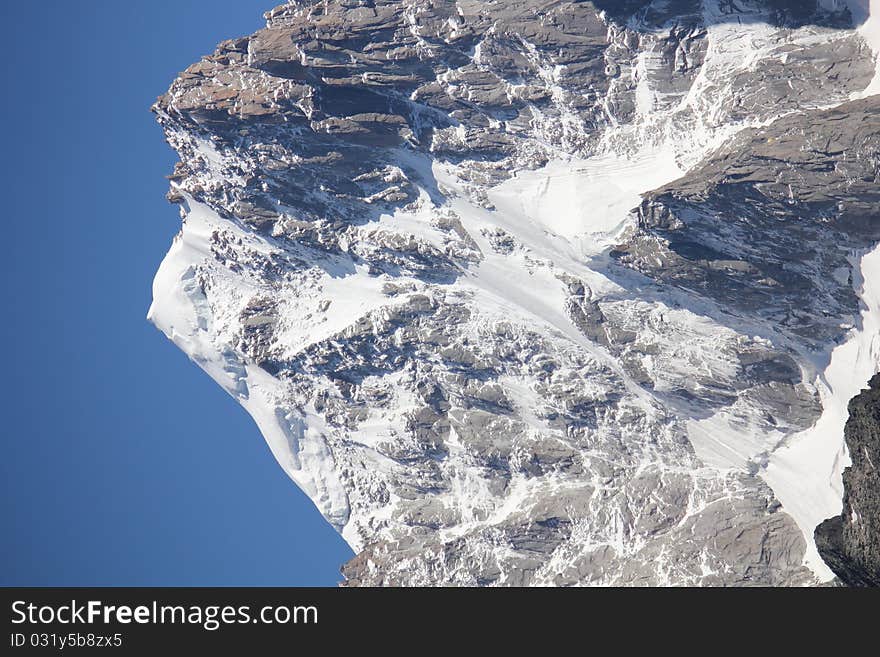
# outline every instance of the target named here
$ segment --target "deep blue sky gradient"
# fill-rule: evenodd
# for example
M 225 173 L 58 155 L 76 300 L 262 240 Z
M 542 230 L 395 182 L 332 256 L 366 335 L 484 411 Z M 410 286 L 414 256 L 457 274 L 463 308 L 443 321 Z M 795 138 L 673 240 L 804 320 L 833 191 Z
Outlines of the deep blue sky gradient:
M 212 50 L 218 41 L 252 32 L 262 26 L 262 12 L 274 5 L 272 0 L 59 0 L 32 2 L 0 2 L 0 22 L 4 27 L 2 127 L 2 320 L 2 512 L 0 537 L 1 585 L 334 585 L 350 550 L 277 465 L 248 415 L 146 320 L 153 275 L 179 226 L 177 210 L 163 199 L 174 158 L 148 108 L 180 70 Z

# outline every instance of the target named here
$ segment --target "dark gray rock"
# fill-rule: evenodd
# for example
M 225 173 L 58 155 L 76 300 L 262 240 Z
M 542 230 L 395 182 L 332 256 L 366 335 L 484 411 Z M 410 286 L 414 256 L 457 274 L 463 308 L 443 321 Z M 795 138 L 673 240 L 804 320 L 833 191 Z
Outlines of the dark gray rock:
M 880 406 L 880 373 L 871 379 L 867 388 L 850 401 L 849 416 L 845 429 L 845 439 L 853 463 L 843 472 L 844 492 L 842 514 L 826 520 L 816 528 L 815 539 L 820 555 L 844 584 L 856 587 L 880 587 L 880 467 Z
M 880 97 L 870 97 L 825 111 L 795 114 L 781 118 L 764 129 L 745 131 L 682 179 L 648 195 L 638 209 L 638 233 L 611 253 L 618 261 L 664 283 L 679 286 L 701 297 L 708 297 L 733 315 L 774 317 L 780 328 L 815 344 L 816 350 L 839 334 L 839 317 L 855 317 L 860 307 L 851 283 L 822 273 L 850 269 L 849 251 L 868 248 L 880 238 Z

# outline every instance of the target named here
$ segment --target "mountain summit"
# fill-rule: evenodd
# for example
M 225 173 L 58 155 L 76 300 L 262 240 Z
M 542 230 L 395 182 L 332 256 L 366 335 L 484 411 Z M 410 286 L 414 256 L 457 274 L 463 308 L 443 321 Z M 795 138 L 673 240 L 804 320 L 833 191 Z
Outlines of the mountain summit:
M 180 206 L 184 225 L 156 274 L 149 318 L 251 413 L 280 464 L 358 554 L 343 569 L 347 585 L 792 585 L 832 580 L 812 537 L 816 524 L 841 512 L 847 403 L 880 368 L 880 155 L 880 83 L 874 49 L 880 48 L 879 17 L 859 1 L 707 0 L 550 1 L 297 0 L 267 11 L 265 30 L 227 42 L 182 73 L 153 108 L 178 157 L 168 198 Z

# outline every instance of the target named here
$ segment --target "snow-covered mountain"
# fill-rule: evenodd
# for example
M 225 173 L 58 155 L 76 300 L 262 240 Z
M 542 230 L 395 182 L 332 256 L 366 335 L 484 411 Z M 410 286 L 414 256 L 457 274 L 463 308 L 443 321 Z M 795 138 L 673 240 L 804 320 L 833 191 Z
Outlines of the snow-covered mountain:
M 180 206 L 184 225 L 157 272 L 149 318 L 252 414 L 281 465 L 358 554 L 343 569 L 348 585 L 811 584 L 832 579 L 813 542 L 813 527 L 841 510 L 846 404 L 880 367 L 880 114 L 878 0 L 595 0 L 588 2 L 545 0 L 297 0 L 268 11 L 265 30 L 220 44 L 216 52 L 185 70 L 153 108 L 179 158 L 168 197 Z

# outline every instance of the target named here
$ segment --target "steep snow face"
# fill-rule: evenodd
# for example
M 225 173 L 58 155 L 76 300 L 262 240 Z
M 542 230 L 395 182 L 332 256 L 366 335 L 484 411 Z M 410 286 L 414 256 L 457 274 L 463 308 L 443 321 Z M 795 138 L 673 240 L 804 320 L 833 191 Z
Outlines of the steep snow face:
M 828 578 L 811 545 L 813 515 L 840 502 L 832 483 L 847 366 L 872 369 L 873 293 L 846 253 L 861 254 L 878 238 L 864 225 L 876 163 L 874 113 L 847 101 L 870 83 L 875 69 L 857 32 L 841 28 L 836 2 L 810 21 L 791 21 L 766 2 L 645 2 L 628 16 L 610 16 L 587 2 L 544 5 L 540 22 L 523 2 L 495 3 L 490 17 L 481 2 L 460 2 L 290 3 L 267 13 L 267 29 L 222 46 L 182 75 L 154 108 L 181 160 L 172 177 L 171 199 L 181 204 L 184 226 L 157 273 L 149 318 L 252 414 L 282 467 L 359 554 L 344 570 L 350 584 L 805 584 Z M 859 346 L 837 345 L 859 314 L 858 291 L 865 302 Z
M 279 464 L 298 486 L 307 493 L 325 517 L 341 532 L 348 518 L 347 496 L 338 479 L 332 456 L 324 440 L 319 419 L 293 417 L 285 410 L 283 385 L 230 347 L 234 339 L 230 331 L 258 287 L 245 278 L 230 276 L 224 268 L 211 265 L 211 236 L 222 230 L 232 239 L 246 241 L 255 254 L 270 254 L 272 249 L 265 240 L 221 218 L 206 205 L 187 198 L 183 207 L 185 216 L 184 226 L 161 264 L 154 280 L 154 298 L 147 317 L 213 379 L 244 406 L 254 419 Z M 209 275 L 212 296 L 222 296 L 225 305 L 210 304 L 205 294 Z M 269 317 L 253 316 L 249 318 L 250 326 L 260 326 Z M 365 300 L 359 293 L 359 304 Z
M 642 194 L 674 180 L 682 175 L 674 150 L 670 148 L 624 156 L 613 153 L 605 153 L 583 160 L 558 160 L 540 169 L 520 171 L 510 180 L 490 190 L 489 196 L 499 213 L 519 225 L 532 222 L 580 247 L 586 253 L 600 253 L 616 243 L 632 208 L 638 205 Z

